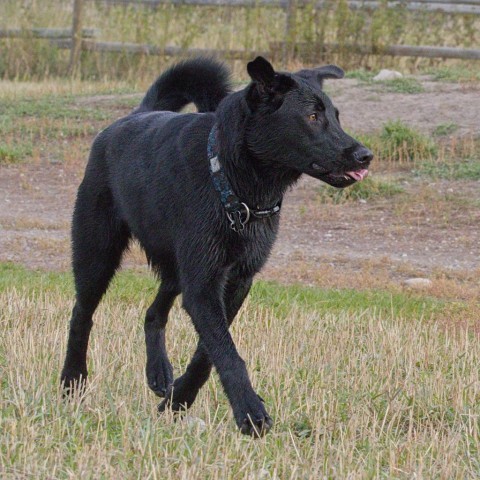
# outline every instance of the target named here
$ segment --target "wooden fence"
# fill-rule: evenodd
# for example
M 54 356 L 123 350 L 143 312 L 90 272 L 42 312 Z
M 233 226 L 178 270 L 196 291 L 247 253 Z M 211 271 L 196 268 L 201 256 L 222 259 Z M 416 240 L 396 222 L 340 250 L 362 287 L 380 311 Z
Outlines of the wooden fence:
M 0 38 L 32 37 L 48 39 L 58 47 L 70 50 L 69 72 L 73 74 L 78 66 L 81 50 L 135 54 L 171 56 L 184 55 L 211 55 L 234 59 L 251 58 L 258 54 L 276 56 L 280 51 L 284 62 L 290 60 L 295 54 L 304 59 L 309 46 L 295 43 L 295 22 L 296 10 L 307 6 L 312 7 L 312 0 L 74 0 L 72 29 L 42 29 L 22 30 L 16 29 L 0 30 Z M 173 46 L 159 47 L 155 45 L 113 42 L 100 42 L 95 40 L 99 33 L 97 30 L 83 28 L 83 9 L 86 1 L 107 4 L 139 5 L 154 8 L 164 5 L 182 5 L 232 7 L 265 7 L 280 8 L 286 11 L 285 41 L 271 44 L 269 52 L 239 50 L 185 49 Z M 382 47 L 355 45 L 324 44 L 315 46 L 316 51 L 334 53 L 347 50 L 359 54 L 438 58 L 452 58 L 474 60 L 480 60 L 480 49 L 471 49 L 431 46 L 392 45 Z M 388 7 L 400 7 L 415 11 L 440 12 L 448 14 L 480 15 L 480 0 L 453 1 L 449 0 L 435 0 L 395 1 L 387 1 Z M 351 9 L 377 9 L 383 2 L 370 0 L 352 0 L 346 2 Z M 328 2 L 323 0 L 314 0 L 313 6 L 318 9 L 324 8 Z

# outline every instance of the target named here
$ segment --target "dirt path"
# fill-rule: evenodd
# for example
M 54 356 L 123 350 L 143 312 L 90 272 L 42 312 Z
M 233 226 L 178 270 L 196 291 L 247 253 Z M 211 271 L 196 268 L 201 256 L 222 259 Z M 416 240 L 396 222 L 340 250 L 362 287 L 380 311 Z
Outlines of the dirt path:
M 458 128 L 455 134 L 462 135 L 475 133 L 480 135 L 480 84 L 456 84 L 432 81 L 427 77 L 417 77 L 425 91 L 417 94 L 399 93 L 392 93 L 387 91 L 379 84 L 363 85 L 351 78 L 329 83 L 327 89 L 341 113 L 342 125 L 356 132 L 368 132 L 376 130 L 388 120 L 402 119 L 408 124 L 422 131 L 431 133 L 439 124 L 455 124 Z
M 480 283 L 480 181 L 436 181 L 403 179 L 405 194 L 387 200 L 356 202 L 340 205 L 321 203 L 318 197 L 318 182 L 304 177 L 288 195 L 284 203 L 280 236 L 263 276 L 282 281 L 299 281 L 320 285 L 347 286 L 381 286 L 392 282 L 398 284 L 404 279 L 413 276 L 425 276 L 436 279 L 453 279 L 469 288 Z M 37 269 L 69 269 L 70 257 L 69 226 L 76 189 L 83 174 L 85 159 L 74 165 L 59 165 L 41 161 L 35 165 L 0 166 L 0 261 L 15 261 Z M 345 80 L 329 83 L 328 90 L 340 110 L 344 126 L 354 131 L 373 131 L 389 119 L 401 119 L 423 131 L 431 131 L 439 124 L 455 123 L 458 127 L 455 135 L 478 135 L 480 131 L 480 86 L 447 84 L 422 79 L 425 91 L 415 95 L 383 92 L 376 86 L 359 85 L 356 80 Z M 129 265 L 142 265 L 140 252 L 134 250 L 126 260 Z M 90 99 L 100 105 L 106 100 L 100 96 Z

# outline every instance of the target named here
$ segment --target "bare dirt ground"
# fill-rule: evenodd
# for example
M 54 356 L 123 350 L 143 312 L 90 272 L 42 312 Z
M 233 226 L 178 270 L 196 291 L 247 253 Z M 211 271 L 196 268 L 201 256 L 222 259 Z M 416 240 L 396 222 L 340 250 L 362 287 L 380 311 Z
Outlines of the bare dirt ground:
M 432 279 L 436 289 L 456 298 L 477 296 L 480 282 L 480 181 L 442 181 L 425 178 L 416 179 L 407 173 L 395 172 L 396 177 L 402 183 L 406 193 L 387 199 L 350 202 L 340 205 L 320 203 L 317 180 L 304 177 L 284 201 L 281 231 L 275 248 L 262 277 L 283 282 L 300 282 L 322 286 L 357 287 L 400 285 L 405 278 L 420 276 Z M 18 262 L 33 268 L 67 270 L 70 263 L 69 227 L 76 190 L 82 178 L 86 157 L 66 165 L 41 160 L 34 164 L 0 165 L 0 261 Z M 417 94 L 389 93 L 374 85 L 362 85 L 350 79 L 328 83 L 328 90 L 340 110 L 343 125 L 355 132 L 368 132 L 378 129 L 389 119 L 400 119 L 423 132 L 431 132 L 439 124 L 455 123 L 458 127 L 455 136 L 480 135 L 480 85 L 441 83 L 421 78 L 425 91 Z M 125 262 L 131 266 L 144 265 L 143 255 L 134 247 Z M 107 95 L 80 99 L 100 106 L 116 100 Z M 377 174 L 373 163 L 370 175 Z

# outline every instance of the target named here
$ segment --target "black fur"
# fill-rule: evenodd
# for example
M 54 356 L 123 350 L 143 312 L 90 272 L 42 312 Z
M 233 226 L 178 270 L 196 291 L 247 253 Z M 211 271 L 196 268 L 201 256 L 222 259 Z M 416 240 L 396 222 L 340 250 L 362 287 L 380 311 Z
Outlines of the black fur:
M 247 65 L 252 82 L 243 90 L 231 94 L 225 68 L 211 60 L 199 59 L 184 62 L 165 72 L 152 86 L 138 109 L 109 126 L 96 137 L 75 206 L 72 231 L 76 301 L 71 322 L 66 358 L 61 378 L 67 393 L 84 386 L 87 375 L 86 354 L 93 313 L 120 263 L 122 255 L 132 238 L 137 238 L 146 253 L 149 262 L 161 278 L 160 289 L 145 318 L 147 360 L 146 373 L 149 386 L 156 394 L 165 398 L 159 409 L 171 408 L 176 411 L 191 406 L 214 365 L 231 404 L 236 422 L 243 434 L 258 435 L 267 432 L 273 425 L 263 403 L 252 388 L 244 362 L 239 355 L 228 329 L 250 289 L 253 277 L 266 261 L 278 232 L 279 216 L 249 222 L 239 234 L 232 230 L 209 172 L 207 157 L 207 140 L 213 125 L 217 123 L 219 159 L 236 195 L 251 208 L 264 208 L 277 204 L 303 172 L 340 187 L 354 183 L 355 172 L 366 168 L 372 157 L 371 153 L 342 130 L 338 120 L 338 112 L 321 89 L 322 79 L 341 76 L 342 71 L 336 66 L 318 70 L 303 70 L 297 74 L 279 73 L 264 59 L 260 57 Z M 174 381 L 165 346 L 165 330 L 168 312 L 179 293 L 199 335 L 198 347 L 185 373 Z M 192 100 L 203 113 L 174 113 Z
M 197 58 L 173 66 L 157 79 L 149 89 L 136 112 L 159 111 L 165 110 L 178 112 L 189 103 L 194 103 L 199 112 L 211 112 L 215 111 L 221 100 L 231 92 L 229 77 L 229 73 L 223 65 L 207 58 Z

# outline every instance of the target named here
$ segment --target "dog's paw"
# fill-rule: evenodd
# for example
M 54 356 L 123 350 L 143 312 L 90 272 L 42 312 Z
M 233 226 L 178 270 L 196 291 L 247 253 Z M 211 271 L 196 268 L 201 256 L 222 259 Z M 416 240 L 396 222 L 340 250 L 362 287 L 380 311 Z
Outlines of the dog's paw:
M 87 383 L 87 371 L 79 372 L 74 372 L 64 371 L 61 375 L 61 380 L 62 394 L 63 398 L 72 398 L 76 396 L 83 396 L 85 392 Z
M 164 398 L 171 387 L 173 382 L 173 369 L 168 359 L 163 359 L 162 361 L 153 365 L 147 365 L 146 372 L 147 382 L 150 389 L 158 396 Z
M 244 419 L 240 427 L 240 432 L 245 435 L 251 436 L 255 438 L 259 438 L 263 436 L 268 433 L 273 425 L 273 421 L 271 417 L 267 414 L 265 416 L 253 418 L 249 415 Z
M 273 425 L 273 421 L 266 411 L 263 399 L 255 394 L 249 399 L 244 399 L 244 404 L 241 409 L 234 409 L 234 415 L 238 426 L 242 434 L 251 436 L 257 438 L 264 436 L 269 431 Z

